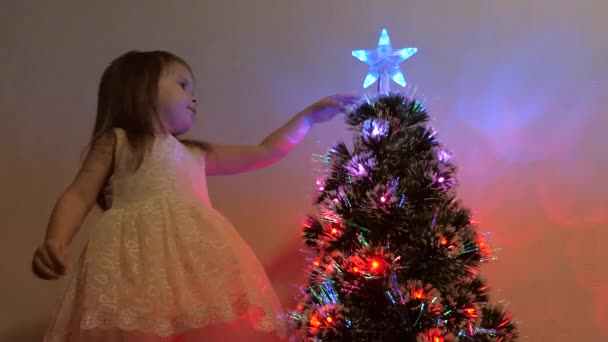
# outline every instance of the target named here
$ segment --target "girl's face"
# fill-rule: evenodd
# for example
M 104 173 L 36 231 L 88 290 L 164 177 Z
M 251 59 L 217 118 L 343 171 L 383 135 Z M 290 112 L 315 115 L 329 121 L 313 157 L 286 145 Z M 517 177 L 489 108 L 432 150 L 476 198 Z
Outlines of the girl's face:
M 157 107 L 159 118 L 164 128 L 173 135 L 178 135 L 186 132 L 192 127 L 196 113 L 196 107 L 197 101 L 193 94 L 194 90 L 194 80 L 189 68 L 179 63 L 172 63 L 163 70 L 159 83 Z

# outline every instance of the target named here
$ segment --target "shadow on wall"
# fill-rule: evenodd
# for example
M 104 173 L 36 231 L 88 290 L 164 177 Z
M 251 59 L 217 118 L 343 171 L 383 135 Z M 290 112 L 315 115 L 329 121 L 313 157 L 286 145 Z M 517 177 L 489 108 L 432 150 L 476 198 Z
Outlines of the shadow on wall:
M 285 310 L 294 309 L 297 303 L 297 296 L 299 292 L 298 288 L 306 283 L 308 276 L 306 269 L 306 262 L 304 253 L 300 251 L 305 246 L 299 237 L 285 244 L 286 246 L 275 260 L 267 265 L 265 269 L 275 288 L 275 290 Z
M 49 322 L 47 317 L 37 317 L 26 323 L 22 323 L 21 325 L 13 327 L 13 329 L 9 329 L 7 335 L 0 337 L 0 342 L 41 342 L 43 338 L 45 332 L 48 326 Z

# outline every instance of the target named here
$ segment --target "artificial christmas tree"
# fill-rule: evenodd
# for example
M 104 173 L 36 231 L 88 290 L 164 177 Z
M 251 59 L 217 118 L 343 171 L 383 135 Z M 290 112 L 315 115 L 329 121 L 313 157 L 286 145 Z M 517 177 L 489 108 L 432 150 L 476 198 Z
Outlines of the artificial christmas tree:
M 376 51 L 353 50 L 353 55 L 371 66 L 363 87 L 379 82 L 379 94 L 346 113 L 346 122 L 355 134 L 351 150 L 343 143 L 336 144 L 325 156 L 328 172 L 318 181 L 317 214 L 308 217 L 303 229 L 304 240 L 311 252 L 310 275 L 297 308 L 289 315 L 295 331 L 293 341 L 388 341 L 437 342 L 460 341 L 515 341 L 518 336 L 515 326 L 502 304 L 490 304 L 486 284 L 478 275 L 478 265 L 491 259 L 491 251 L 483 234 L 478 232 L 469 210 L 462 206 L 455 193 L 455 167 L 448 152 L 441 146 L 432 128 L 427 125 L 429 117 L 423 105 L 413 98 L 388 91 L 390 79 L 404 86 L 406 80 L 397 65 L 415 53 L 415 48 L 392 50 L 387 32 L 383 29 Z

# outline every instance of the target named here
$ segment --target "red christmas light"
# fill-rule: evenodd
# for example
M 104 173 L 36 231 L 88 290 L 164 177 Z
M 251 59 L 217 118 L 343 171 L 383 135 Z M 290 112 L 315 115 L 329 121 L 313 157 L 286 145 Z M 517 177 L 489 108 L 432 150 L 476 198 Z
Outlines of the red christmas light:
M 443 247 L 444 246 L 447 245 L 448 241 L 445 237 L 442 237 L 440 243 Z
M 486 255 L 487 256 L 491 255 L 491 251 L 490 246 L 486 241 L 484 237 L 480 236 L 477 239 L 478 248 L 481 253 Z
M 331 316 L 327 316 L 329 317 L 326 317 L 326 321 L 329 323 L 332 323 L 333 322 L 333 318 Z
M 496 327 L 501 328 L 507 325 L 510 321 L 510 319 L 508 318 L 506 318 Z
M 425 333 L 424 334 L 423 336 L 425 341 L 434 342 L 446 342 L 446 339 L 443 332 L 440 329 L 434 328 L 429 331 Z
M 417 299 L 422 299 L 423 297 L 423 290 L 418 290 L 413 293 L 413 297 Z
M 374 270 L 378 269 L 380 265 L 380 263 L 376 260 L 372 260 L 371 265 L 371 269 Z
M 310 324 L 314 327 L 318 327 L 322 324 L 321 323 L 316 316 L 313 316 L 310 321 Z

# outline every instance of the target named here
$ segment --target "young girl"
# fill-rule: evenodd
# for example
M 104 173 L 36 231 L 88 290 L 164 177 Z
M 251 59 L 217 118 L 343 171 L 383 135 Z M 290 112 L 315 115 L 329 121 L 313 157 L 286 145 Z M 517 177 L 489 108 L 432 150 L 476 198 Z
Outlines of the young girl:
M 99 86 L 97 115 L 89 151 L 74 181 L 61 196 L 54 207 L 43 244 L 35 251 L 32 263 L 33 272 L 42 279 L 56 279 L 65 273 L 68 262 L 68 246 L 96 201 L 105 211 L 92 231 L 61 305 L 45 336 L 47 342 L 72 341 L 227 341 L 231 338 L 241 341 L 270 340 L 286 334 L 277 316 L 281 311 L 280 304 L 262 267 L 251 250 L 228 220 L 210 206 L 205 175 L 226 175 L 257 169 L 278 161 L 303 139 L 311 125 L 329 120 L 357 100 L 354 96 L 338 95 L 325 98 L 311 105 L 255 146 L 227 146 L 191 141 L 181 141 L 174 137 L 189 130 L 193 124 L 197 109 L 192 72 L 186 62 L 174 55 L 163 51 L 141 52 L 133 51 L 119 57 L 104 72 Z

